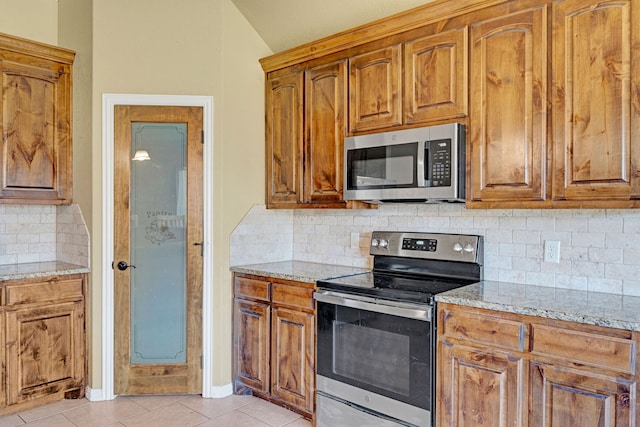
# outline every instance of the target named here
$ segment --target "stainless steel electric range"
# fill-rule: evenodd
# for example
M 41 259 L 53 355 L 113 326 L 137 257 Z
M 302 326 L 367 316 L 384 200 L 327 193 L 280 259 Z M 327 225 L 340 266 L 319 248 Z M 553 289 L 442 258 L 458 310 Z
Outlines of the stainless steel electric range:
M 432 426 L 434 416 L 436 322 L 434 295 L 482 280 L 483 240 L 481 236 L 472 235 L 387 232 L 377 231 L 372 234 L 370 254 L 374 256 L 374 267 L 372 272 L 317 282 L 318 291 L 314 294 L 317 305 L 317 349 L 316 378 L 317 398 L 316 419 L 318 427 L 357 426 Z

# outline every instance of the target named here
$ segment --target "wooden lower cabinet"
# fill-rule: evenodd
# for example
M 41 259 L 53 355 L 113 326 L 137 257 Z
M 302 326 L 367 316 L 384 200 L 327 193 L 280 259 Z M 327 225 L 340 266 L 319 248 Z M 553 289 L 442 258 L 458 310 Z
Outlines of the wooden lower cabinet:
M 248 390 L 255 395 L 291 409 L 308 418 L 312 416 L 314 409 L 315 371 L 314 367 L 315 351 L 315 316 L 312 296 L 314 288 L 313 284 L 287 281 L 265 277 L 234 274 L 233 349 L 234 393 L 243 393 Z
M 1 318 L 4 324 L 0 328 L 0 356 L 4 367 L 0 405 L 0 415 L 26 409 L 48 402 L 65 398 L 78 398 L 84 396 L 86 377 L 85 306 L 84 300 L 86 275 L 71 275 L 0 282 L 3 303 Z
M 436 426 L 548 426 L 581 427 L 640 426 L 638 386 L 638 333 L 629 331 L 441 303 L 438 308 L 438 337 Z

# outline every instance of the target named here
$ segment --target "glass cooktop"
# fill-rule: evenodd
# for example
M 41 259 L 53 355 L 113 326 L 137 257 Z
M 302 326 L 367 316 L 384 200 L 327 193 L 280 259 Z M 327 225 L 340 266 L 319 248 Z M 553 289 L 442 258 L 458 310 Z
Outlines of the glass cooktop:
M 386 299 L 398 301 L 425 303 L 430 303 L 434 295 L 440 293 L 477 282 L 477 280 L 453 279 L 434 277 L 422 277 L 418 278 L 378 272 L 368 272 L 360 274 L 319 281 L 317 284 L 319 288 Z

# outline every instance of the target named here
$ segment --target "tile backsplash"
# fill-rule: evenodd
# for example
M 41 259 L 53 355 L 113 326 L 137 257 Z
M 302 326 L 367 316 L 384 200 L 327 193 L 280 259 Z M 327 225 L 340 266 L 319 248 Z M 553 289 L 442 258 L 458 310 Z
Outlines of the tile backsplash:
M 41 205 L 0 205 L 0 265 L 36 262 L 61 261 L 83 266 L 89 266 L 89 242 L 88 231 L 78 205 L 63 206 Z
M 467 209 L 462 204 L 406 205 L 392 204 L 369 210 L 267 210 L 264 205 L 257 205 L 252 208 L 231 236 L 231 265 L 251 264 L 292 259 L 296 260 L 365 267 L 371 267 L 372 257 L 367 253 L 371 232 L 375 230 L 410 231 L 477 234 L 485 236 L 484 279 L 553 287 L 640 296 L 640 231 L 640 210 L 605 210 L 583 209 L 557 210 L 515 209 L 493 210 Z M 545 240 L 560 241 L 560 263 L 543 262 L 543 249 Z

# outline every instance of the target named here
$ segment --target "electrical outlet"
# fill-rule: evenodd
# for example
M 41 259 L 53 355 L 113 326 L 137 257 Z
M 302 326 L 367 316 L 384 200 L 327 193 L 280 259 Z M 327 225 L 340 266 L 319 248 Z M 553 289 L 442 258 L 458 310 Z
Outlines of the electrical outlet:
M 549 240 L 544 242 L 544 262 L 556 263 L 560 263 L 560 241 L 553 241 Z
M 360 234 L 357 232 L 351 232 L 350 241 L 351 239 L 350 244 L 352 249 L 356 249 L 359 248 L 360 244 Z

